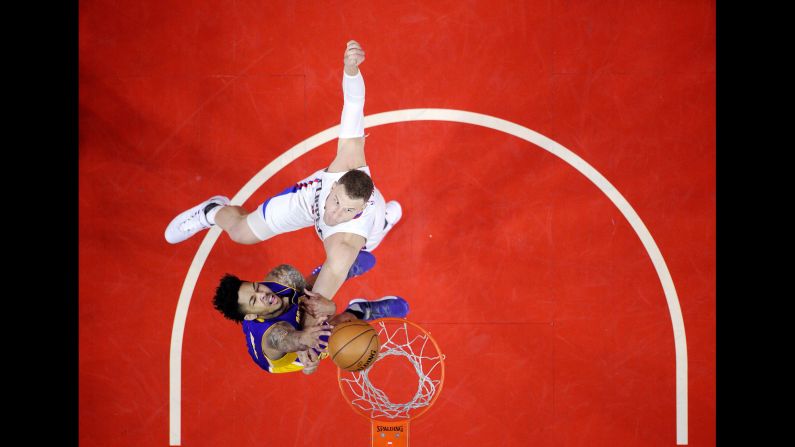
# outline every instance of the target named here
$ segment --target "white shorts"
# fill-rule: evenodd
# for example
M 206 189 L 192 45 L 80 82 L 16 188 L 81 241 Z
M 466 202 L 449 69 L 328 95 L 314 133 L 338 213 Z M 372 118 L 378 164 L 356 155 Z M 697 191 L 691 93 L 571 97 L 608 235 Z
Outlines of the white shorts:
M 290 187 L 278 195 L 272 197 L 259 205 L 255 211 L 249 214 L 246 219 L 248 226 L 257 238 L 263 241 L 276 235 L 314 226 L 314 220 L 307 207 L 305 198 L 301 196 L 302 191 L 293 192 L 294 188 Z M 383 200 L 367 206 L 374 206 L 376 219 L 366 238 L 365 251 L 373 251 L 381 242 L 387 233 L 386 229 L 385 208 Z
M 284 192 L 267 200 L 258 206 L 256 210 L 248 215 L 246 219 L 248 225 L 257 238 L 264 241 L 276 235 L 314 226 L 314 222 L 311 215 L 302 207 L 297 192 Z

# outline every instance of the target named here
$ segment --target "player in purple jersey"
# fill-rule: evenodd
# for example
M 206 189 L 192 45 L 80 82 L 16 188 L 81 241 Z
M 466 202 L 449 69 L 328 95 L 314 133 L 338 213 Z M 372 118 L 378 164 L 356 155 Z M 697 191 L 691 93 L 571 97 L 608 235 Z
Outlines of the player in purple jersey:
M 320 360 L 326 357 L 326 342 L 334 325 L 359 318 L 366 321 L 387 317 L 405 317 L 409 310 L 408 303 L 401 297 L 389 296 L 373 301 L 354 299 L 350 301 L 346 310 L 336 315 L 336 304 L 319 294 L 306 290 L 305 278 L 293 266 L 282 264 L 270 271 L 262 282 L 244 281 L 228 273 L 221 280 L 213 300 L 214 305 L 226 318 L 242 324 L 249 354 L 254 362 L 264 370 L 273 373 L 301 371 L 308 375 L 315 371 Z
M 347 43 L 343 58 L 344 66 L 342 85 L 344 103 L 341 117 L 337 155 L 327 168 L 319 170 L 261 204 L 256 210 L 250 212 L 239 206 L 232 206 L 227 197 L 215 196 L 175 217 L 165 231 L 165 239 L 171 243 L 179 243 L 203 230 L 216 225 L 225 231 L 233 241 L 243 244 L 254 244 L 286 232 L 312 227 L 323 243 L 326 254 L 325 262 L 314 273 L 316 280 L 310 280 L 314 292 L 331 299 L 346 279 L 369 270 L 376 263 L 372 252 L 402 216 L 402 208 L 397 201 L 386 202 L 373 183 L 365 157 L 364 113 L 365 85 L 358 67 L 365 59 L 365 53 L 355 40 Z

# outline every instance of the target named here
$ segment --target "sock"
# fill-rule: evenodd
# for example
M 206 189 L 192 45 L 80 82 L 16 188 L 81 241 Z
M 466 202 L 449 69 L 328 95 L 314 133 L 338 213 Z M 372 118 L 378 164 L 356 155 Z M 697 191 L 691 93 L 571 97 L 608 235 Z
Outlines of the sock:
M 220 204 L 213 202 L 209 204 L 204 208 L 204 213 L 208 221 L 211 225 L 215 225 L 215 216 L 222 207 Z

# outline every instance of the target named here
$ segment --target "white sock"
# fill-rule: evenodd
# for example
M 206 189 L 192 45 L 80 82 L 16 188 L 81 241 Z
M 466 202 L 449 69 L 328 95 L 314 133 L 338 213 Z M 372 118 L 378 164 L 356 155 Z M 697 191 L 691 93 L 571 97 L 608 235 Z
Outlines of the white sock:
M 225 206 L 223 205 L 218 205 L 209 210 L 205 215 L 207 220 L 211 225 L 215 225 L 215 216 L 219 210 L 223 208 Z

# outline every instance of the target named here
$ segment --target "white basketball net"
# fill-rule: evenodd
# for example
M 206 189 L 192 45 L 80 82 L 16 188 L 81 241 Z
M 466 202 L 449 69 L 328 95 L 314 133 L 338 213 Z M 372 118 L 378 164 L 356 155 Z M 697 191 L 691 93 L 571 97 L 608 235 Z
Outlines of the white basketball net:
M 377 321 L 378 333 L 381 345 L 378 357 L 372 365 L 363 371 L 357 372 L 350 372 L 346 374 L 349 378 L 341 377 L 341 381 L 347 384 L 353 396 L 349 399 L 352 404 L 369 413 L 371 418 L 384 417 L 393 419 L 400 418 L 410 418 L 409 410 L 425 407 L 430 404 L 442 379 L 432 379 L 430 375 L 436 371 L 444 358 L 443 354 L 438 353 L 433 343 L 429 343 L 429 336 L 423 333 L 410 334 L 406 323 L 400 323 L 394 328 L 387 329 L 383 321 Z M 412 364 L 418 376 L 418 383 L 417 390 L 412 399 L 404 403 L 392 403 L 384 392 L 373 385 L 369 377 L 369 373 L 377 362 L 391 355 L 403 356 Z M 432 357 L 428 354 L 437 354 Z M 425 353 L 427 347 L 429 352 Z

